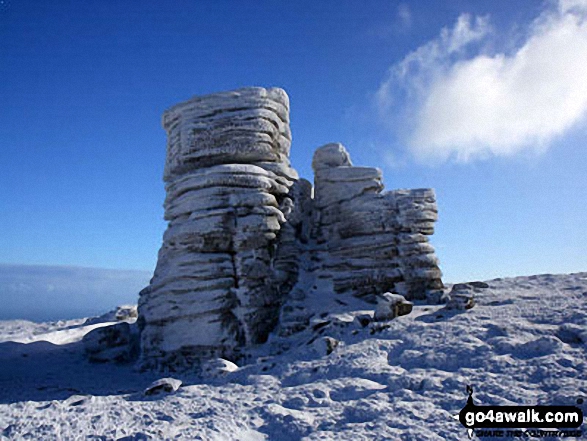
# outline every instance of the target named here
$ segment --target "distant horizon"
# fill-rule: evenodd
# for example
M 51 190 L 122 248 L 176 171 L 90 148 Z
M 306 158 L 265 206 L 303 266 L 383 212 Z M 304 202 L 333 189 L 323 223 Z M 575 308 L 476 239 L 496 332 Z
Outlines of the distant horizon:
M 117 268 L 97 267 L 73 265 L 49 264 L 39 264 L 35 263 L 31 264 L 25 263 L 12 263 L 0 262 L 0 266 L 27 267 L 55 268 L 89 270 L 98 270 L 120 272 L 130 272 L 147 273 L 152 274 L 155 270 L 131 268 Z M 449 284 L 462 283 L 476 281 L 488 281 L 500 278 L 509 278 L 524 277 L 544 275 L 558 275 L 587 273 L 587 267 L 575 270 L 571 270 L 567 272 L 554 272 L 550 271 L 531 273 L 513 274 L 497 275 L 493 277 L 482 279 L 476 279 L 450 280 L 443 278 L 444 283 Z
M 0 302 L 4 306 L 0 312 L 0 320 L 29 320 L 35 322 L 43 322 L 96 317 L 113 310 L 122 305 L 136 305 L 139 298 L 139 292 L 148 285 L 152 272 L 147 270 L 94 268 L 58 265 L 52 265 L 0 263 Z M 484 279 L 486 281 L 546 275 L 558 275 L 587 273 L 587 269 L 565 273 L 548 272 L 537 274 L 527 274 L 505 275 Z M 447 284 L 475 281 L 474 280 L 443 280 Z M 31 268 L 35 269 L 33 274 L 26 271 Z M 19 275 L 18 270 L 25 272 Z
M 94 268 L 57 265 L 25 265 L 0 263 L 0 320 L 20 319 L 38 321 L 48 321 L 98 316 L 112 310 L 123 304 L 137 304 L 140 290 L 147 286 L 152 275 L 152 271 Z

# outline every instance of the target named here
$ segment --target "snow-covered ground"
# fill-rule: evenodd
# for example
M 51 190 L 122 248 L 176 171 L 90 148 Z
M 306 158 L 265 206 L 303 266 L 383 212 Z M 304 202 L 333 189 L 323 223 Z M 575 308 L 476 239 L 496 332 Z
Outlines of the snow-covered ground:
M 587 398 L 587 272 L 568 275 L 544 275 L 487 281 L 490 287 L 477 293 L 475 307 L 466 311 L 448 311 L 439 306 L 416 304 L 412 313 L 384 323 L 373 323 L 363 328 L 354 318 L 358 311 L 344 311 L 336 297 L 316 292 L 322 301 L 313 303 L 317 309 L 311 328 L 284 341 L 276 339 L 257 349 L 250 363 L 223 375 L 136 373 L 132 365 L 92 364 L 85 359 L 80 338 L 89 330 L 106 322 L 78 320 L 36 324 L 24 321 L 0 321 L 0 438 L 5 439 L 109 439 L 296 440 L 338 439 L 367 440 L 467 440 L 466 430 L 453 418 L 466 403 L 466 385 L 474 385 L 476 404 L 552 404 L 577 405 L 577 398 Z M 184 381 L 178 392 L 147 397 L 142 392 L 153 380 L 171 375 Z M 291 349 L 279 355 L 271 355 L 270 348 L 289 343 Z M 341 342 L 328 356 L 324 336 Z

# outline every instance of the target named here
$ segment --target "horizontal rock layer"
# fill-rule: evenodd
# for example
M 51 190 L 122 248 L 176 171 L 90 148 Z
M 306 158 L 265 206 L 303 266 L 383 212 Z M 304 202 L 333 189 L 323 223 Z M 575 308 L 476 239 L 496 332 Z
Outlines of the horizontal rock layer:
M 163 118 L 163 125 L 168 134 L 167 157 L 164 176 L 166 181 L 197 168 L 220 164 L 231 164 L 269 162 L 289 165 L 289 153 L 291 142 L 291 135 L 289 127 L 289 100 L 286 93 L 282 89 L 247 88 L 230 92 L 226 92 L 194 98 L 173 107 L 165 112 Z

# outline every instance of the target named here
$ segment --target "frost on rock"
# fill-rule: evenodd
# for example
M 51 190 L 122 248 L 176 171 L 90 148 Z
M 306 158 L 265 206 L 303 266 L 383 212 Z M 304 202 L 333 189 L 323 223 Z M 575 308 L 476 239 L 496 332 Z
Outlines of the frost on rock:
M 138 322 L 141 330 L 141 362 L 144 368 L 163 368 L 190 365 L 209 358 L 238 359 L 245 347 L 265 342 L 270 332 L 281 322 L 278 334 L 284 336 L 300 331 L 308 325 L 311 312 L 306 307 L 308 288 L 319 280 L 328 284 L 338 293 L 374 302 L 377 296 L 388 291 L 398 292 L 408 299 L 423 299 L 432 291 L 443 288 L 437 260 L 427 237 L 432 233 L 437 214 L 434 191 L 430 189 L 383 191 L 381 171 L 377 168 L 352 166 L 349 154 L 341 144 L 329 144 L 316 150 L 312 164 L 315 173 L 314 188 L 290 167 L 289 99 L 282 89 L 247 88 L 193 98 L 164 112 L 163 122 L 168 138 L 164 179 L 166 186 L 165 215 L 168 225 L 151 283 L 140 293 Z
M 335 291 L 341 293 L 348 292 L 373 303 L 378 295 L 391 290 L 403 295 L 408 299 L 425 299 L 428 292 L 442 289 L 441 274 L 433 248 L 426 237 L 432 234 L 437 216 L 437 209 L 434 190 L 430 189 L 400 190 L 383 192 L 382 172 L 377 168 L 353 166 L 348 153 L 341 144 L 327 144 L 316 151 L 313 160 L 315 191 L 314 203 L 315 209 L 314 232 L 319 248 L 317 253 L 323 278 L 331 279 Z
M 467 283 L 461 283 L 455 284 L 447 295 L 448 299 L 445 308 L 449 310 L 464 310 L 473 308 L 475 305 L 475 294 L 480 292 L 484 289 L 488 288 L 487 284 L 483 282 L 471 282 Z
M 113 325 L 96 328 L 85 334 L 82 340 L 85 352 L 90 361 L 97 362 L 114 362 L 121 363 L 130 361 L 134 359 L 138 350 L 137 335 L 133 325 L 126 322 L 121 322 Z
M 230 361 L 220 358 L 214 358 L 216 359 L 211 359 L 204 362 L 201 367 L 201 372 L 204 377 L 214 378 L 223 376 L 238 370 L 238 366 Z
M 297 178 L 297 173 L 289 166 L 290 132 L 287 94 L 280 89 L 248 88 L 194 98 L 165 111 L 163 125 L 168 134 L 167 155 L 164 176 L 166 186 L 165 219 L 169 222 L 159 254 L 156 270 L 149 286 L 141 292 L 139 304 L 141 335 L 142 361 L 145 367 L 184 364 L 212 356 L 235 357 L 239 347 L 263 342 L 276 323 L 284 295 L 295 279 L 296 265 L 292 263 L 295 221 L 283 231 L 283 248 L 276 247 L 283 226 L 289 215 L 295 215 L 294 204 L 288 195 Z
M 398 294 L 385 293 L 377 297 L 377 307 L 374 314 L 374 321 L 384 321 L 391 320 L 399 316 L 408 314 L 412 311 L 413 305 L 412 303 L 407 301 L 404 297 Z
M 182 381 L 174 378 L 163 378 L 153 382 L 153 383 L 144 390 L 144 395 L 148 396 L 153 395 L 176 392 L 182 385 Z

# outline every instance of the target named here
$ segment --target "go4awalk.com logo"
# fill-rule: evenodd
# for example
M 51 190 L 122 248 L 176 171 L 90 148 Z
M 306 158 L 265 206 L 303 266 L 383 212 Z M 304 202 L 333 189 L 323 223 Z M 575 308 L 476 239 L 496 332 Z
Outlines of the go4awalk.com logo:
M 473 390 L 472 386 L 467 386 L 468 397 L 466 405 L 454 418 L 459 420 L 464 427 L 468 429 L 469 439 L 475 434 L 480 437 L 509 438 L 551 438 L 582 437 L 582 432 L 580 428 L 583 422 L 583 412 L 578 406 L 479 406 L 473 403 Z M 578 399 L 576 404 L 582 404 L 582 399 Z

